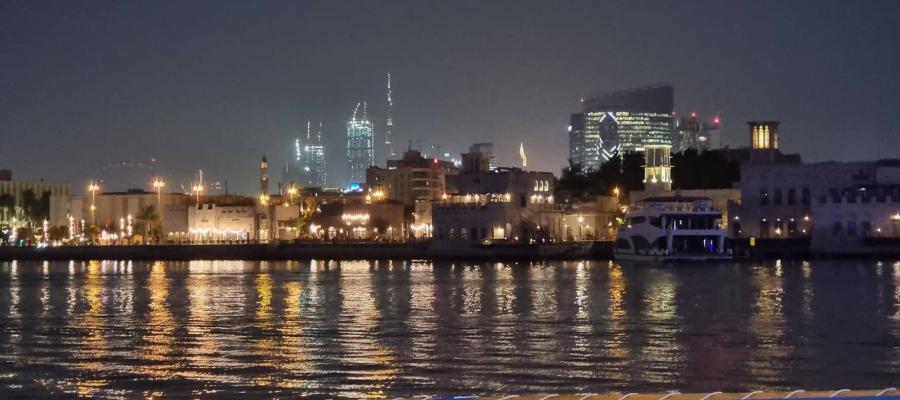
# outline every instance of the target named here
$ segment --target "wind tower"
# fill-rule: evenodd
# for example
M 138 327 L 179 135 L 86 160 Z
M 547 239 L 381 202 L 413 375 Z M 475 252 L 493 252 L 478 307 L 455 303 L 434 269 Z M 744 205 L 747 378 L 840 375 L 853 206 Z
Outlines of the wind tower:
M 392 146 L 393 114 L 393 105 L 391 83 L 391 76 L 389 71 L 387 77 L 386 106 L 386 119 L 385 142 L 385 160 L 393 159 L 396 155 Z

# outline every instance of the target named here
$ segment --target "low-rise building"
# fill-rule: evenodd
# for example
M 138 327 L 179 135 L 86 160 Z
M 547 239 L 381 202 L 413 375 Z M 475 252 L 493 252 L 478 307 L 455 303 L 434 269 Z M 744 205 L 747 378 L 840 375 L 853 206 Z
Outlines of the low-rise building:
M 842 191 L 836 196 L 823 196 L 815 200 L 811 214 L 812 230 L 811 251 L 823 253 L 868 253 L 878 248 L 880 244 L 896 246 L 900 244 L 900 185 L 885 185 L 883 186 L 866 186 L 851 188 Z M 883 179 L 892 179 L 893 174 L 882 174 Z M 890 238 L 894 241 L 879 240 Z
M 378 197 L 401 202 L 408 207 L 413 207 L 416 201 L 428 201 L 439 200 L 445 193 L 445 182 L 447 174 L 455 174 L 457 170 L 453 163 L 435 158 L 424 158 L 420 152 L 413 150 L 409 150 L 404 153 L 402 160 L 387 160 L 387 169 L 374 166 L 368 168 L 366 172 L 366 184 L 369 190 Z
M 406 237 L 407 228 L 404 213 L 404 204 L 396 201 L 342 203 L 334 202 L 320 205 L 319 210 L 310 229 L 312 236 L 319 239 L 330 240 L 389 240 L 393 241 L 402 240 Z
M 32 227 L 41 227 L 45 218 L 50 226 L 68 225 L 70 216 L 69 199 L 70 187 L 68 183 L 37 181 L 18 181 L 12 180 L 12 172 L 8 170 L 1 170 L 0 175 L 0 226 L 24 226 L 29 223 Z
M 563 216 L 563 239 L 569 241 L 592 240 L 615 240 L 616 227 L 621 223 L 622 214 L 617 196 L 599 196 L 596 198 L 583 201 L 577 201 L 569 205 Z
M 191 242 L 202 243 L 242 242 L 254 239 L 256 228 L 256 208 L 252 205 L 242 205 L 238 204 L 226 205 L 221 205 L 213 203 L 204 203 L 189 206 L 187 214 L 188 220 L 188 228 Z
M 506 240 L 524 242 L 533 242 L 562 240 L 563 210 L 554 203 L 553 191 L 556 180 L 550 172 L 525 171 L 517 168 L 499 168 L 493 171 L 470 171 L 448 178 L 448 186 L 453 188 L 454 193 L 432 204 L 432 219 L 434 240 L 437 244 L 462 241 L 479 242 L 487 240 L 494 241 Z

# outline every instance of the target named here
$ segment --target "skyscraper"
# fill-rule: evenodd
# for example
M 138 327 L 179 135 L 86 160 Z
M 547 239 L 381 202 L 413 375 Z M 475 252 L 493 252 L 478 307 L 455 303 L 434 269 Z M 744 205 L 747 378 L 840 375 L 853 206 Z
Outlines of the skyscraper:
M 375 152 L 374 149 L 374 125 L 367 117 L 367 107 L 366 102 L 361 102 L 356 105 L 351 119 L 347 124 L 347 152 L 349 180 L 350 187 L 356 184 L 365 183 L 366 171 L 369 166 L 374 165 Z
M 384 150 L 385 154 L 385 160 L 392 160 L 396 155 L 392 144 L 393 124 L 394 124 L 392 92 L 391 85 L 391 76 L 388 72 L 387 77 L 386 106 L 386 118 L 385 141 L 385 146 Z
M 613 92 L 582 100 L 583 114 L 573 114 L 569 131 L 570 149 L 569 158 L 588 170 L 597 168 L 617 152 L 643 152 L 648 145 L 672 145 L 674 89 L 671 85 L 659 85 Z
M 311 122 L 307 120 L 307 129 L 305 142 L 298 137 L 295 144 L 296 157 L 294 170 L 297 173 L 292 175 L 297 177 L 302 187 L 318 187 L 323 188 L 326 184 L 326 168 L 325 147 L 321 139 L 322 137 L 323 123 L 319 122 L 317 133 L 312 136 L 311 129 Z

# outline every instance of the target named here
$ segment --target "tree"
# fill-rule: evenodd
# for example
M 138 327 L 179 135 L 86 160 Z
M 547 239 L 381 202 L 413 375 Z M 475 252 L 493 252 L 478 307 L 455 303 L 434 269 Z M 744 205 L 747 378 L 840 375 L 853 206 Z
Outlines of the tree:
M 62 225 L 58 226 L 53 226 L 48 229 L 47 236 L 49 240 L 57 242 L 66 240 L 69 236 L 69 231 L 68 226 Z
M 740 165 L 738 161 L 727 158 L 723 152 L 718 150 L 707 150 L 699 153 L 696 149 L 688 149 L 683 152 L 674 154 L 672 158 L 672 167 L 673 189 L 709 189 L 732 188 L 736 182 L 740 181 Z
M 15 198 L 12 194 L 0 194 L 0 215 L 2 215 L 2 219 L 8 221 L 15 213 L 15 205 L 16 207 Z
M 148 206 L 140 209 L 135 219 L 136 222 L 134 232 L 138 232 L 146 239 L 157 236 L 162 232 L 158 222 L 159 218 L 154 205 L 148 205 Z
M 596 196 L 613 196 L 616 188 L 626 195 L 629 191 L 643 190 L 643 154 L 630 152 L 623 155 L 615 155 L 596 170 L 584 171 L 580 166 L 573 164 L 563 170 L 557 186 L 558 193 L 564 197 L 569 196 L 577 198 L 582 198 Z

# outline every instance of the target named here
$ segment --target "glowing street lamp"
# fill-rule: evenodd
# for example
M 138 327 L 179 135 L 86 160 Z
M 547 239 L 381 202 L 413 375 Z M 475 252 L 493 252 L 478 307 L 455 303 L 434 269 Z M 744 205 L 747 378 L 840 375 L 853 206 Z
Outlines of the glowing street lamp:
M 152 184 L 155 189 L 156 189 L 158 197 L 158 201 L 157 208 L 161 210 L 161 190 L 165 185 L 164 181 L 157 177 L 153 182 Z
M 96 221 L 95 214 L 96 208 L 95 197 L 96 191 L 100 189 L 99 185 L 97 185 L 92 180 L 89 184 L 88 189 L 91 193 L 92 196 L 90 210 L 91 211 L 92 225 L 96 225 Z
M 196 193 L 197 200 L 197 204 L 199 205 L 201 200 L 201 195 L 203 190 L 203 186 L 201 184 L 197 184 L 192 186 L 192 191 Z
M 297 190 L 293 182 L 292 181 L 289 190 L 288 188 L 288 192 L 290 195 L 290 204 L 292 205 L 294 202 L 294 196 L 297 192 Z

